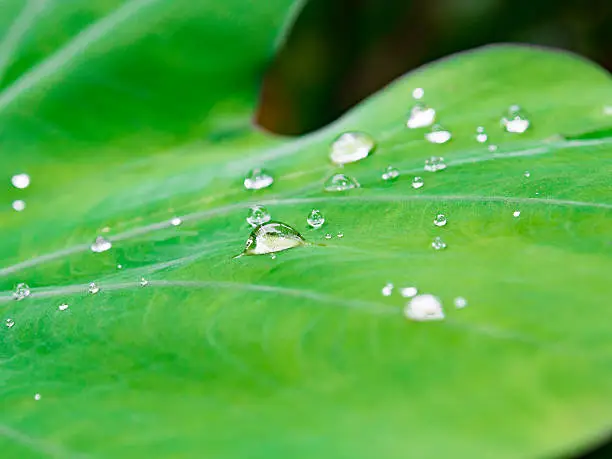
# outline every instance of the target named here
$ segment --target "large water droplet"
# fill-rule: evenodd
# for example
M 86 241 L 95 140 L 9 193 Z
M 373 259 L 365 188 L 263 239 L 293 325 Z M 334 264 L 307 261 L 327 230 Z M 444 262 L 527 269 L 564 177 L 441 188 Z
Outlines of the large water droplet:
M 149 285 L 149 281 L 144 277 L 141 277 L 139 284 L 141 287 L 145 287 Z
M 468 302 L 467 301 L 464 297 L 456 297 L 454 300 L 454 304 L 456 308 L 461 309 L 467 306 Z
M 523 133 L 530 127 L 530 123 L 526 116 L 522 113 L 520 108 L 517 104 L 510 107 L 506 116 L 502 117 L 501 123 L 507 132 L 512 133 Z
M 94 282 L 92 282 L 89 284 L 88 291 L 90 294 L 96 294 L 100 291 L 100 287 Z
M 20 301 L 24 299 L 29 296 L 31 292 L 30 288 L 27 284 L 23 283 L 18 283 L 20 284 L 17 284 L 13 293 L 13 298 L 18 301 Z
M 351 189 L 358 188 L 360 185 L 355 179 L 344 174 L 339 173 L 332 176 L 324 183 L 324 190 L 330 192 L 336 192 L 345 191 Z
M 11 182 L 13 186 L 19 189 L 24 189 L 28 187 L 30 183 L 30 178 L 28 174 L 22 173 L 21 174 L 17 174 L 13 176 L 12 175 Z
M 10 329 L 11 328 L 15 325 L 15 323 L 13 319 L 9 318 L 7 318 L 5 322 L 6 327 Z
M 404 309 L 405 316 L 411 320 L 420 321 L 441 320 L 445 317 L 442 305 L 438 298 L 429 294 L 425 294 L 421 295 L 418 295 L 411 299 Z
M 477 142 L 482 143 L 483 143 L 487 142 L 488 138 L 488 136 L 485 131 L 485 128 L 481 126 L 480 125 L 477 129 L 476 134 L 476 138 Z
M 334 164 L 341 165 L 358 161 L 365 158 L 371 154 L 375 146 L 374 140 L 367 134 L 360 132 L 348 132 L 341 135 L 332 143 L 330 151 L 330 158 Z
M 322 227 L 325 222 L 325 218 L 323 214 L 320 210 L 316 209 L 313 209 L 309 214 L 307 217 L 307 224 L 311 227 L 315 229 Z
M 91 251 L 97 253 L 99 253 L 104 252 L 108 250 L 112 247 L 112 243 L 108 240 L 101 236 L 98 236 L 94 242 L 91 246 Z
M 440 125 L 436 123 L 432 128 L 431 132 L 425 134 L 425 138 L 430 142 L 436 144 L 442 144 L 446 143 L 451 140 L 452 136 L 450 132 Z
M 418 177 L 414 177 L 412 181 L 412 186 L 414 189 L 418 189 L 424 186 L 424 181 L 422 177 L 416 176 Z
M 447 219 L 445 215 L 443 214 L 437 214 L 433 222 L 435 226 L 441 227 L 446 225 L 447 223 Z
M 407 298 L 411 298 L 417 295 L 418 291 L 417 287 L 411 286 L 409 287 L 405 287 L 400 290 L 401 296 Z
M 425 163 L 424 170 L 430 172 L 434 172 L 446 169 L 446 165 L 443 157 L 431 156 L 430 158 L 425 161 Z
M 392 166 L 388 166 L 384 171 L 382 175 L 382 179 L 386 181 L 392 181 L 398 178 L 400 174 L 398 169 Z
M 447 246 L 447 244 L 443 241 L 441 237 L 436 237 L 432 242 L 431 246 L 436 250 L 441 250 L 446 248 Z
M 244 180 L 244 187 L 249 190 L 257 190 L 266 188 L 271 186 L 274 181 L 273 177 L 264 170 L 257 167 L 248 173 Z
M 16 211 L 20 212 L 24 210 L 26 206 L 26 205 L 25 201 L 21 200 L 16 200 L 12 202 L 12 208 Z
M 270 222 L 259 226 L 254 229 L 246 242 L 244 252 L 238 256 L 247 255 L 256 255 L 269 254 L 286 250 L 307 244 L 303 237 L 293 228 L 283 223 L 277 222 Z
M 392 283 L 388 283 L 382 288 L 381 292 L 383 296 L 387 297 L 391 295 L 393 291 L 394 286 Z
M 254 227 L 268 222 L 271 220 L 271 216 L 265 207 L 261 206 L 254 206 L 249 209 L 249 212 L 246 218 L 247 223 Z
M 406 124 L 408 128 L 413 129 L 421 128 L 430 126 L 434 123 L 436 114 L 435 110 L 420 102 L 418 102 L 411 108 L 409 116 Z

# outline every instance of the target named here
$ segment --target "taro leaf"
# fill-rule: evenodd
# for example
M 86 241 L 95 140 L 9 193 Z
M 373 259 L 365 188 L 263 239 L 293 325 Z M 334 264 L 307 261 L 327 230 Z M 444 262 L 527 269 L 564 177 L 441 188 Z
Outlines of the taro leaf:
M 3 40 L 0 104 L 2 186 L 0 300 L 3 321 L 10 317 L 16 324 L 0 329 L 0 442 L 2 457 L 183 458 L 526 458 L 565 454 L 607 433 L 612 421 L 612 354 L 610 298 L 612 190 L 612 138 L 602 135 L 580 138 L 583 132 L 609 132 L 612 82 L 607 72 L 570 54 L 518 46 L 495 46 L 455 56 L 403 77 L 324 130 L 299 139 L 280 139 L 250 127 L 257 82 L 292 5 L 287 1 L 50 1 L 20 13 L 13 0 L 3 0 L 19 17 Z M 290 224 L 314 244 L 269 256 L 235 258 L 251 231 L 244 219 L 250 204 L 267 205 L 274 219 Z M 331 140 L 346 130 L 364 130 L 379 142 L 374 155 L 343 170 L 360 181 L 363 187 L 343 193 L 323 193 L 322 181 L 336 171 L 327 158 Z M 424 131 L 404 128 L 414 87 L 424 87 L 425 98 L 454 137 L 447 145 L 433 145 L 423 139 Z M 413 286 L 442 298 L 447 319 L 422 324 L 404 319 L 398 287 Z M 533 125 L 524 135 L 507 134 L 499 126 L 499 118 L 511 103 L 524 106 Z M 277 179 L 270 189 L 247 192 L 241 183 L 248 169 L 266 166 Z M 321 230 L 307 230 L 305 219 L 311 209 L 320 208 L 328 219 Z M 445 156 L 448 169 L 434 173 L 423 172 L 424 159 L 432 155 Z M 33 182 L 25 191 L 9 188 L 11 174 L 29 172 Z M 33 293 L 22 301 L 12 301 L 10 291 L 17 282 L 28 282 Z M 88 247 L 99 234 L 111 239 L 112 249 L 93 254 Z M 478 125 L 485 126 L 495 153 L 473 139 Z M 382 182 L 381 173 L 389 163 L 402 171 L 395 183 Z M 447 242 L 447 250 L 433 251 L 430 242 L 438 235 Z M 448 215 L 448 225 L 438 228 L 431 223 L 438 212 Z M 25 199 L 27 208 L 17 213 L 9 208 L 13 199 Z M 415 190 L 410 183 L 414 175 L 423 175 L 425 186 Z M 463 310 L 451 306 L 456 295 L 470 302 Z M 380 295 L 386 282 L 397 285 L 393 296 Z M 88 295 L 87 285 L 94 280 L 102 290 Z M 183 219 L 178 227 L 169 222 L 177 215 Z

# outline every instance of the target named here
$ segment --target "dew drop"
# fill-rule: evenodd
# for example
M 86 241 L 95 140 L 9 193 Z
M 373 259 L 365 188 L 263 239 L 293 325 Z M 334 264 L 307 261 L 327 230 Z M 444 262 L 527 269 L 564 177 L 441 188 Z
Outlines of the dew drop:
M 256 205 L 250 208 L 248 214 L 246 218 L 247 223 L 252 226 L 255 227 L 262 224 L 269 222 L 271 218 L 270 214 L 265 207 Z
M 98 236 L 94 242 L 91 246 L 91 251 L 97 253 L 101 253 L 107 251 L 112 247 L 112 243 L 108 240 L 101 236 Z
M 430 172 L 435 172 L 446 169 L 446 165 L 443 157 L 432 156 L 425 161 L 424 170 Z
M 412 93 L 412 95 L 415 100 L 419 100 L 423 98 L 424 94 L 424 89 L 419 87 L 420 88 L 415 88 Z
M 467 306 L 468 302 L 467 301 L 464 297 L 456 297 L 454 300 L 454 304 L 456 308 L 461 309 Z
M 520 107 L 518 105 L 514 105 L 509 108 L 506 116 L 502 117 L 501 123 L 507 132 L 512 133 L 523 133 L 529 128 L 530 124 L 529 120 L 526 117 L 521 111 Z
M 323 214 L 320 210 L 316 209 L 313 209 L 308 215 L 306 220 L 308 225 L 312 228 L 317 229 L 321 227 L 322 227 L 325 222 L 325 218 Z
M 392 283 L 387 283 L 382 289 L 381 291 L 382 295 L 386 297 L 391 296 L 394 286 Z
M 424 294 L 422 295 L 418 295 L 411 299 L 404 309 L 405 316 L 409 319 L 417 321 L 422 321 L 441 320 L 445 318 L 443 308 L 439 298 L 429 294 Z
M 238 256 L 249 255 L 256 255 L 269 254 L 286 250 L 307 244 L 303 237 L 293 228 L 283 223 L 277 222 L 270 222 L 256 227 L 252 232 L 246 242 L 244 251 Z
M 182 224 L 182 219 L 178 217 L 175 217 L 170 220 L 170 224 L 173 226 L 178 226 Z
M 341 232 L 338 232 L 337 234 L 337 238 L 343 238 L 344 236 L 345 235 Z
M 270 256 L 271 259 L 274 260 L 278 257 L 277 256 L 275 253 L 271 253 Z
M 530 173 L 529 171 L 525 171 L 524 173 L 524 177 L 528 178 L 530 177 Z
M 451 140 L 452 134 L 447 130 L 440 125 L 436 123 L 432 128 L 431 132 L 425 134 L 425 138 L 430 142 L 436 144 L 442 144 L 446 143 Z
M 382 174 L 382 179 L 386 181 L 392 181 L 398 178 L 400 174 L 398 169 L 392 166 L 388 166 L 384 171 Z
M 26 206 L 26 205 L 25 201 L 21 200 L 16 200 L 12 202 L 12 208 L 16 211 L 20 212 L 24 210 Z
M 418 177 L 414 177 L 412 181 L 412 186 L 414 189 L 418 189 L 424 186 L 424 181 L 422 177 L 416 176 Z
M 488 138 L 488 136 L 485 131 L 485 127 L 479 126 L 476 131 L 476 138 L 477 142 L 482 143 L 483 143 L 487 142 Z
M 109 233 L 111 229 L 111 228 L 107 226 L 101 229 L 102 234 L 103 233 Z
M 40 401 L 42 397 L 41 398 L 41 394 L 37 393 L 34 396 L 34 400 L 36 401 Z
M 118 264 L 117 267 L 117 269 L 123 269 L 123 266 L 120 264 Z
M 20 301 L 24 299 L 29 296 L 30 296 L 31 292 L 30 288 L 27 284 L 23 283 L 18 283 L 15 288 L 14 292 L 13 293 L 13 298 L 18 301 Z
M 329 233 L 328 233 L 324 235 L 325 239 L 331 239 L 332 237 L 333 236 Z
M 513 212 L 513 217 L 517 218 L 520 217 L 521 212 L 517 210 Z
M 436 250 L 439 250 L 446 249 L 447 245 L 440 237 L 436 237 L 432 242 L 431 246 Z
M 353 178 L 341 173 L 331 176 L 324 184 L 324 190 L 330 192 L 339 192 L 357 188 L 361 185 Z
M 5 322 L 6 327 L 10 329 L 11 328 L 15 325 L 15 323 L 13 319 L 9 318 L 7 318 Z
M 330 159 L 334 164 L 339 165 L 356 162 L 365 158 L 371 154 L 375 147 L 375 141 L 368 135 L 361 132 L 348 132 L 342 134 L 332 143 L 330 151 Z
M 90 294 L 96 294 L 100 291 L 100 287 L 94 282 L 92 282 L 89 284 L 88 291 Z
M 493 145 L 493 144 L 488 146 L 488 151 L 493 153 L 493 152 L 497 151 L 498 148 L 497 145 Z
M 149 281 L 144 277 L 141 277 L 139 284 L 142 287 L 147 287 L 149 285 Z
M 413 129 L 421 128 L 431 126 L 435 122 L 435 118 L 436 114 L 435 110 L 420 102 L 417 102 L 411 109 L 408 119 L 406 124 L 408 128 Z
M 27 188 L 30 184 L 30 178 L 28 174 L 22 173 L 21 174 L 17 174 L 13 176 L 12 175 L 11 182 L 14 187 L 18 188 L 19 189 L 23 189 Z
M 63 303 L 59 305 L 58 308 L 59 311 L 64 311 L 68 309 L 69 307 L 69 305 L 65 303 Z
M 447 219 L 445 215 L 443 214 L 437 214 L 433 222 L 435 226 L 441 227 L 446 225 L 447 223 Z
M 244 185 L 245 189 L 252 190 L 257 190 L 266 188 L 272 185 L 274 181 L 273 177 L 264 170 L 259 168 L 257 168 L 250 171 L 247 175 L 244 180 Z
M 419 290 L 415 287 L 411 286 L 409 287 L 405 287 L 400 290 L 401 296 L 407 298 L 411 298 L 417 295 L 418 291 Z

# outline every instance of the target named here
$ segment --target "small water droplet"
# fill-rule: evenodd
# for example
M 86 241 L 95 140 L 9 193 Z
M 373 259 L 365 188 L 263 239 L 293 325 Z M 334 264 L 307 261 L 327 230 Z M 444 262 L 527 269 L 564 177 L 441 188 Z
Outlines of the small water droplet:
M 149 285 L 149 281 L 144 277 L 141 277 L 139 284 L 142 287 L 147 287 Z
M 411 129 L 423 128 L 430 126 L 435 122 L 435 118 L 436 114 L 435 110 L 420 102 L 417 102 L 411 109 L 408 119 L 406 123 L 407 127 Z
M 100 291 L 100 287 L 94 282 L 92 282 L 89 284 L 88 291 L 90 294 L 96 294 Z
M 425 163 L 424 170 L 430 172 L 434 172 L 446 169 L 446 165 L 443 157 L 431 156 L 430 158 L 425 161 Z
M 12 208 L 16 211 L 20 212 L 24 210 L 26 206 L 26 205 L 25 201 L 21 200 L 16 200 L 12 202 Z
M 10 329 L 11 328 L 15 325 L 15 323 L 13 319 L 9 318 L 7 318 L 5 322 L 6 327 Z
M 250 208 L 246 220 L 248 224 L 254 227 L 269 222 L 271 218 L 270 214 L 265 207 L 256 205 Z
M 277 256 L 275 253 L 271 253 L 273 254 L 270 254 L 270 258 L 273 260 L 274 260 L 278 257 Z
M 416 176 L 418 177 L 414 177 L 412 181 L 412 186 L 414 189 L 418 189 L 424 186 L 424 181 L 422 177 Z
M 68 309 L 69 307 L 69 305 L 65 303 L 63 303 L 59 305 L 58 308 L 59 311 L 64 311 Z
M 391 295 L 393 291 L 394 286 L 392 283 L 388 283 L 382 288 L 381 292 L 383 296 L 387 297 Z
M 14 187 L 18 188 L 19 189 L 23 189 L 27 188 L 30 184 L 30 178 L 28 174 L 22 173 L 21 174 L 17 174 L 13 176 L 12 175 L 11 182 Z
M 448 246 L 447 245 L 440 237 L 436 237 L 432 242 L 431 246 L 436 250 L 441 250 L 446 248 Z
M 108 240 L 101 236 L 98 236 L 94 242 L 91 246 L 91 251 L 97 253 L 99 253 L 107 251 L 112 247 L 112 243 Z
M 409 287 L 405 287 L 400 290 L 401 296 L 407 298 L 411 298 L 417 295 L 418 291 L 419 290 L 415 287 L 411 286 Z
M 170 220 L 170 224 L 173 226 L 178 226 L 182 224 L 182 219 L 178 217 L 175 217 Z
M 117 267 L 117 269 L 121 269 L 124 267 L 120 264 L 118 264 Z
M 41 394 L 37 393 L 34 396 L 34 400 L 36 401 L 40 401 L 42 397 L 41 398 Z
M 524 173 L 524 177 L 528 178 L 530 177 L 530 173 L 529 171 L 525 171 Z
M 514 105 L 509 108 L 506 116 L 502 117 L 501 123 L 507 132 L 512 133 L 523 133 L 530 127 L 530 123 L 526 116 L 522 113 L 520 108 L 518 105 Z
M 516 218 L 520 216 L 521 212 L 517 210 L 518 211 L 514 211 L 513 213 L 513 217 L 515 217 Z
M 307 224 L 311 227 L 315 229 L 322 227 L 325 222 L 325 218 L 323 214 L 320 210 L 316 209 L 313 209 L 309 214 L 307 217 Z
M 324 235 L 325 239 L 331 239 L 332 237 L 333 236 L 329 233 L 328 233 Z
M 446 225 L 447 223 L 447 219 L 445 215 L 443 214 L 437 214 L 433 222 L 435 226 L 441 227 Z
M 485 127 L 479 126 L 476 131 L 476 138 L 477 142 L 482 143 L 483 143 L 487 142 L 488 138 L 488 136 L 485 131 Z
M 264 170 L 259 168 L 257 168 L 250 171 L 247 175 L 244 180 L 244 187 L 249 190 L 257 190 L 266 188 L 272 185 L 274 181 L 273 177 Z
M 467 300 L 463 297 L 456 297 L 454 300 L 454 304 L 456 308 L 460 309 L 466 307 L 468 303 Z
M 307 244 L 303 237 L 293 228 L 283 223 L 277 222 L 270 222 L 258 226 L 254 229 L 246 242 L 244 252 L 240 255 L 256 255 L 269 254 L 286 250 Z
M 332 162 L 339 165 L 356 162 L 365 158 L 373 152 L 375 145 L 374 140 L 367 134 L 360 132 L 348 132 L 342 134 L 332 143 L 330 151 L 330 157 Z
M 107 226 L 101 229 L 102 234 L 103 233 L 107 233 L 110 232 L 111 228 Z
M 406 306 L 404 310 L 405 316 L 409 319 L 417 321 L 422 321 L 441 320 L 445 318 L 443 308 L 439 298 L 429 294 L 425 294 L 421 295 L 418 295 L 411 299 Z
M 415 100 L 419 100 L 423 98 L 424 94 L 424 89 L 419 87 L 420 88 L 415 88 L 412 93 L 412 95 Z
M 18 301 L 20 301 L 24 299 L 29 296 L 31 292 L 30 288 L 27 284 L 23 283 L 18 283 L 15 288 L 14 292 L 13 293 L 13 298 Z
M 360 186 L 358 182 L 355 179 L 344 174 L 339 173 L 332 176 L 324 183 L 324 190 L 330 192 L 337 192 L 344 191 L 356 188 Z
M 488 146 L 488 150 L 489 152 L 493 152 L 497 151 L 498 148 L 497 145 L 493 145 L 493 144 Z
M 436 123 L 432 128 L 431 132 L 425 134 L 425 138 L 430 142 L 436 144 L 442 144 L 446 143 L 451 140 L 452 136 L 450 132 L 440 125 Z
M 386 181 L 392 181 L 398 178 L 400 174 L 398 169 L 392 166 L 388 166 L 384 171 L 382 175 L 382 179 Z
M 343 238 L 344 236 L 345 235 L 341 232 L 338 232 L 337 234 L 337 238 Z

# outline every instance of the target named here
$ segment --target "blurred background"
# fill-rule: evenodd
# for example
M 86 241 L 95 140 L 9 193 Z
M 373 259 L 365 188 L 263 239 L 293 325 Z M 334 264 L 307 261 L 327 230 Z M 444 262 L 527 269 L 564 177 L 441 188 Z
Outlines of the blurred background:
M 593 60 L 612 71 L 612 0 L 309 0 L 285 45 L 266 75 L 257 122 L 264 128 L 280 134 L 295 135 L 310 132 L 328 124 L 357 103 L 401 75 L 424 64 L 453 53 L 492 43 L 515 42 L 548 46 L 570 50 Z

